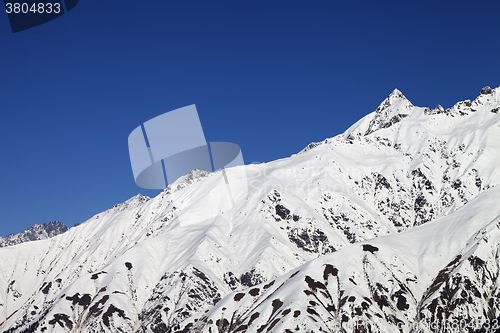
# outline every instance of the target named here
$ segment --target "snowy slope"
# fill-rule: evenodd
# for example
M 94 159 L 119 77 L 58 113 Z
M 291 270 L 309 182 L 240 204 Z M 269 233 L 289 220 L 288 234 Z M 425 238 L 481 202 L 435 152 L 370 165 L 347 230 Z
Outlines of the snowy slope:
M 479 330 L 484 324 L 493 324 L 500 330 L 500 279 L 500 189 L 496 187 L 481 194 L 467 205 L 447 216 L 399 234 L 394 234 L 351 245 L 337 252 L 315 259 L 276 279 L 229 295 L 208 312 L 196 315 L 183 323 L 179 332 L 263 332 L 271 330 L 278 332 L 355 332 L 398 332 L 399 327 L 404 332 L 434 332 L 455 326 L 455 331 Z
M 209 173 L 196 170 L 178 180 L 153 199 L 139 195 L 102 213 L 54 238 L 0 249 L 0 330 L 6 332 L 170 332 L 179 329 L 195 314 L 221 309 L 218 302 L 230 293 L 277 279 L 284 279 L 297 267 L 323 255 L 347 258 L 342 253 L 361 245 L 355 243 L 390 234 L 398 237 L 413 232 L 412 228 L 434 220 L 455 216 L 483 192 L 490 193 L 500 180 L 499 127 L 500 88 L 484 90 L 476 100 L 462 102 L 447 110 L 415 107 L 396 89 L 376 110 L 359 121 L 343 134 L 308 147 L 292 157 L 265 164 L 241 166 L 229 171 L 241 176 L 232 179 L 233 208 L 228 208 L 224 176 L 221 172 Z M 423 288 L 434 273 L 414 271 Z M 384 274 L 382 264 L 377 264 L 376 274 Z

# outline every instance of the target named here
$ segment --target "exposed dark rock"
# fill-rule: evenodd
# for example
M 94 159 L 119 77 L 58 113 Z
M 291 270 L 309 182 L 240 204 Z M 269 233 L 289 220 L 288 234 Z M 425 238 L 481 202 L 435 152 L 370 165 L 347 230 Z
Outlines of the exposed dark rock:
M 224 281 L 233 291 L 237 289 L 240 284 L 239 279 L 235 277 L 235 276 L 232 272 L 228 272 L 224 274 Z
M 79 296 L 79 293 L 74 294 L 76 295 L 71 296 L 67 296 L 66 299 L 72 301 L 72 305 L 79 305 L 84 307 L 85 310 L 90 304 L 92 300 L 91 296 L 90 294 L 86 294 L 82 295 L 82 297 Z
M 49 293 L 50 289 L 52 286 L 52 282 L 47 282 L 49 283 L 44 283 L 44 284 L 41 289 L 42 293 L 47 294 Z
M 247 272 L 241 275 L 240 280 L 241 285 L 249 287 L 251 287 L 260 283 L 264 282 L 264 278 L 258 273 L 253 269 L 249 272 Z
M 98 279 L 99 275 L 102 274 L 107 274 L 107 272 L 103 271 L 99 272 L 98 272 L 94 274 L 92 274 L 91 279 L 94 280 Z
M 120 317 L 124 319 L 130 319 L 125 315 L 124 311 L 116 307 L 112 304 L 110 304 L 107 311 L 102 315 L 103 323 L 108 327 L 110 327 L 110 319 L 113 315 L 115 313 Z
M 485 86 L 487 87 L 482 88 L 481 93 L 482 95 L 491 94 L 493 93 L 493 91 L 489 86 Z
M 325 267 L 323 274 L 323 278 L 326 282 L 328 279 L 328 275 L 337 276 L 338 276 L 338 269 L 329 264 L 328 263 Z
M 260 288 L 254 288 L 250 290 L 249 293 L 252 296 L 256 296 L 258 295 L 260 290 L 258 289 Z
M 227 319 L 223 318 L 224 319 L 219 319 L 216 321 L 216 325 L 220 333 L 221 332 L 226 332 L 229 325 L 229 323 Z
M 275 312 L 283 305 L 283 303 L 280 299 L 276 299 L 272 301 L 272 306 L 273 308 L 271 316 L 272 317 Z
M 107 301 L 109 299 L 109 295 L 104 295 L 100 300 L 90 307 L 89 311 L 89 315 L 90 317 L 94 317 L 98 316 L 102 313 L 104 305 Z
M 287 234 L 290 241 L 296 245 L 299 248 L 305 251 L 313 253 L 325 254 L 335 252 L 335 248 L 330 244 L 327 237 L 324 232 L 318 229 L 313 229 L 311 230 L 298 228 L 294 228 L 289 230 Z
M 245 295 L 245 293 L 238 293 L 234 295 L 234 301 L 238 301 L 242 299 Z
M 263 289 L 267 289 L 273 285 L 274 285 L 275 281 L 276 280 L 273 280 L 263 286 Z
M 283 205 L 277 204 L 275 210 L 276 210 L 276 214 L 282 218 L 284 220 L 288 218 L 290 214 L 290 210 L 283 206 Z
M 363 251 L 367 251 L 373 253 L 379 250 L 378 247 L 373 246 L 369 244 L 363 244 Z
M 48 324 L 49 323 L 51 325 L 59 324 L 62 328 L 66 327 L 70 330 L 72 330 L 73 326 L 73 322 L 71 321 L 69 316 L 65 314 L 57 313 L 59 314 L 54 314 L 54 315 L 53 319 L 49 320 Z

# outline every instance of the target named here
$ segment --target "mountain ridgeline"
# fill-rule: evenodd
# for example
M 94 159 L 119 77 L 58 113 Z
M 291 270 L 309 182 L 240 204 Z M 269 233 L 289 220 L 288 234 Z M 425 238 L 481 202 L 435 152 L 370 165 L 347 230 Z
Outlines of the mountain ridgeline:
M 38 224 L 33 225 L 26 230 L 16 234 L 10 234 L 4 238 L 0 237 L 0 247 L 10 246 L 32 241 L 47 239 L 63 233 L 68 230 L 67 226 L 63 223 L 59 221 L 53 221 L 48 223 Z
M 308 146 L 302 151 L 288 158 L 257 165 L 239 166 L 246 176 L 232 179 L 232 198 L 231 209 L 225 209 L 225 175 L 221 172 L 208 173 L 196 170 L 176 181 L 154 198 L 138 195 L 52 238 L 0 248 L 0 332 L 169 332 L 235 333 L 240 332 L 452 332 L 500 332 L 500 159 L 500 90 L 486 87 L 476 99 L 459 102 L 449 109 L 414 106 L 400 91 L 394 90 L 375 111 L 362 118 L 342 134 Z

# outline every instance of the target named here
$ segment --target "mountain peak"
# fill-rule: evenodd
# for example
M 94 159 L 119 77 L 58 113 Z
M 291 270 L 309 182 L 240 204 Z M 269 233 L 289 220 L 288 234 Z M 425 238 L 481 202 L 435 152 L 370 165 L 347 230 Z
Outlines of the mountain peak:
M 143 196 L 143 195 L 139 193 L 122 203 L 113 206 L 107 211 L 111 212 L 122 211 L 128 209 L 135 208 L 150 200 L 151 198 L 147 196 Z
M 413 106 L 409 100 L 396 88 L 392 91 L 378 107 L 375 111 L 375 113 L 382 115 L 385 117 L 389 111 L 396 108 L 397 109 L 402 106 L 409 107 Z
M 388 96 L 396 96 L 405 98 L 404 97 L 404 96 L 401 91 L 396 88 L 391 92 L 392 93 Z
M 395 88 L 382 103 L 381 105 L 383 105 L 387 106 L 392 104 L 396 101 L 399 100 L 408 101 L 408 99 L 404 96 L 402 92 L 396 88 Z
M 32 241 L 47 239 L 66 232 L 68 228 L 65 224 L 60 221 L 52 221 L 52 222 L 40 224 L 35 224 L 29 227 L 28 229 L 17 234 L 13 233 L 4 238 L 0 237 L 0 247 L 10 246 Z
M 178 191 L 184 188 L 189 185 L 197 182 L 211 175 L 211 173 L 207 171 L 197 168 L 192 170 L 186 175 L 180 177 L 176 180 L 167 186 L 164 191 L 166 193 L 173 193 Z
M 493 93 L 493 88 L 492 90 L 489 86 L 485 86 L 487 87 L 482 88 L 481 93 L 482 95 L 491 94 Z
M 394 89 L 390 95 L 383 101 L 375 111 L 375 114 L 369 125 L 369 126 L 364 135 L 368 135 L 374 132 L 379 129 L 389 127 L 405 118 L 408 114 L 413 105 L 398 89 Z

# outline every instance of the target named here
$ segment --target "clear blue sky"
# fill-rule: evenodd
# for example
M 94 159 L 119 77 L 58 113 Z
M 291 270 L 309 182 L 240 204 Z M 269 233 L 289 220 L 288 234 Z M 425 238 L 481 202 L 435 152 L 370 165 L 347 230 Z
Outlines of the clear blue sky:
M 97 0 L 83 0 L 68 14 L 41 26 L 15 34 L 11 32 L 6 14 L 0 14 L 0 236 L 22 231 L 32 224 L 60 220 L 70 227 L 139 193 L 152 196 L 160 192 L 141 189 L 135 185 L 128 155 L 127 137 L 141 123 L 165 112 L 196 103 L 207 141 L 233 141 L 241 147 L 245 162 L 265 162 L 289 156 L 299 151 L 312 141 L 320 141 L 341 133 L 357 120 L 375 109 L 394 88 L 401 90 L 415 105 L 451 107 L 456 101 L 476 98 L 483 86 L 500 86 L 500 1 L 393 1 L 253 0 L 249 1 Z

